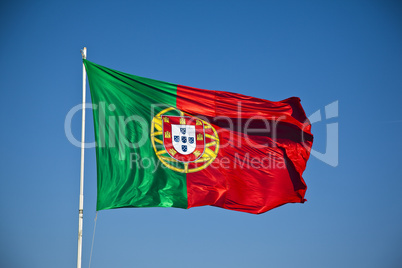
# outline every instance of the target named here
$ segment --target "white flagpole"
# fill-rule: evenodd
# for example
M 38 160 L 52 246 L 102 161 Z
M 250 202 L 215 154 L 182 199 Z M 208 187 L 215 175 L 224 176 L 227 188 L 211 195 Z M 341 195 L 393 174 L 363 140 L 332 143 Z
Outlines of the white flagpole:
M 81 147 L 81 160 L 80 181 L 80 185 L 79 208 L 79 219 L 78 242 L 78 247 L 77 264 L 77 268 L 81 268 L 82 258 L 82 243 L 83 221 L 83 203 L 84 199 L 83 195 L 84 181 L 84 155 L 85 133 L 85 114 L 86 92 L 86 73 L 85 66 L 83 63 L 83 78 L 82 89 L 83 87 L 82 96 L 82 124 Z M 86 60 L 87 52 L 86 46 L 81 50 L 82 58 Z

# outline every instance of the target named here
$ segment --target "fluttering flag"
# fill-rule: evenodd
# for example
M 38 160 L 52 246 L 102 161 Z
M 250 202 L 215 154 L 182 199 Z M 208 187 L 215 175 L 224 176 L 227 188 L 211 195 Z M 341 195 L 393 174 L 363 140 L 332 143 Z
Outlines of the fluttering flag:
M 234 93 L 220 91 L 199 89 L 145 78 L 110 69 L 84 59 L 92 97 L 96 150 L 97 172 L 97 210 L 130 207 L 167 207 L 188 208 L 208 205 L 233 210 L 259 214 L 287 203 L 303 203 L 307 186 L 302 177 L 310 152 L 313 140 L 310 123 L 307 118 L 298 98 L 294 97 L 281 101 L 275 102 Z

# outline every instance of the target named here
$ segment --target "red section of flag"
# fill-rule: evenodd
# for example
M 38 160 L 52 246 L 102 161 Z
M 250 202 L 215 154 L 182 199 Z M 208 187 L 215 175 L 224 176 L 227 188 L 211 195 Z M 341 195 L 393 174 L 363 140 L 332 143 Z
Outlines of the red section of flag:
M 233 93 L 198 89 L 179 85 L 177 91 L 177 108 L 185 112 L 208 121 L 217 131 L 221 143 L 218 155 L 212 164 L 201 171 L 187 174 L 188 207 L 210 205 L 235 210 L 253 213 L 261 213 L 286 203 L 305 202 L 304 196 L 307 188 L 302 175 L 309 157 L 313 139 L 310 131 L 311 127 L 298 98 L 293 97 L 279 102 L 274 102 Z

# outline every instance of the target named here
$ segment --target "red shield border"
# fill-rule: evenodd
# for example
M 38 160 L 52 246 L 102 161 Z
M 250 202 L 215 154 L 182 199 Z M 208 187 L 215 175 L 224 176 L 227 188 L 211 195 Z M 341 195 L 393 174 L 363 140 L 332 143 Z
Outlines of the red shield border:
M 162 115 L 163 128 L 162 130 L 163 139 L 163 143 L 167 153 L 173 158 L 181 162 L 193 162 L 200 158 L 204 152 L 205 148 L 205 141 L 204 126 L 203 121 L 194 117 L 186 116 L 168 116 Z M 175 150 L 173 146 L 173 136 L 172 131 L 171 124 L 180 125 L 194 125 L 196 132 L 195 138 L 196 146 L 195 151 L 187 155 L 184 155 Z

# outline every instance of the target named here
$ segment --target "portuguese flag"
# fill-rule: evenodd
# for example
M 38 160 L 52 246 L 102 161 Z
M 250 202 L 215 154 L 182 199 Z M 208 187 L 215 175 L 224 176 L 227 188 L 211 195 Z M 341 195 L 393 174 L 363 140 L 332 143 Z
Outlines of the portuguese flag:
M 145 78 L 110 69 L 84 59 L 89 82 L 93 106 L 97 167 L 97 210 L 128 207 L 167 207 L 188 208 L 207 205 L 257 214 L 262 213 L 286 203 L 303 203 L 306 190 L 306 185 L 302 177 L 311 149 L 313 137 L 310 131 L 311 127 L 298 98 L 294 97 L 281 101 L 275 102 L 228 92 L 199 89 Z

